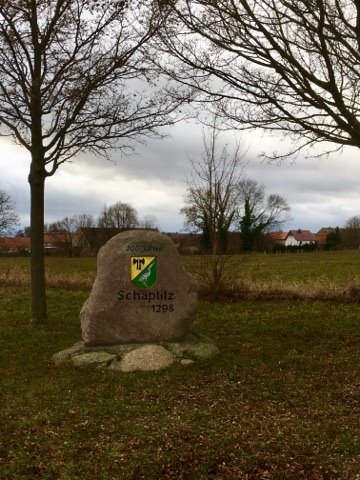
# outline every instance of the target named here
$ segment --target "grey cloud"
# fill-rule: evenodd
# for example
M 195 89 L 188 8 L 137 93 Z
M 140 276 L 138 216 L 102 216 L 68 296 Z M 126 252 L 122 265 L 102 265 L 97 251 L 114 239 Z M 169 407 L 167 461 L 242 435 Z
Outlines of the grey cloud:
M 165 231 L 182 231 L 183 219 L 179 213 L 186 188 L 185 178 L 189 167 L 189 158 L 200 158 L 203 150 L 202 127 L 196 124 L 180 124 L 170 130 L 172 137 L 157 141 L 151 140 L 144 146 L 140 144 L 136 155 L 122 156 L 114 150 L 111 161 L 84 156 L 62 166 L 46 183 L 46 223 L 77 213 L 90 213 L 97 216 L 105 203 L 109 204 L 116 201 L 127 201 L 133 204 L 141 216 L 155 214 L 161 227 Z M 299 158 L 293 166 L 285 163 L 279 166 L 262 163 L 257 157 L 258 151 L 272 147 L 272 142 L 257 134 L 243 135 L 243 143 L 249 145 L 247 174 L 265 186 L 267 193 L 278 193 L 286 198 L 292 209 L 293 221 L 288 223 L 288 228 L 308 228 L 314 231 L 323 226 L 342 226 L 349 217 L 360 213 L 360 163 L 357 159 L 360 155 L 356 149 L 345 149 L 342 155 L 333 153 L 329 158 L 317 159 Z M 27 179 L 29 165 L 27 154 L 24 150 L 10 147 L 2 139 L 0 163 L 1 173 L 0 188 L 5 189 L 13 198 L 24 225 L 29 225 L 29 187 Z M 226 132 L 222 137 L 224 142 L 233 145 L 239 136 L 233 132 Z

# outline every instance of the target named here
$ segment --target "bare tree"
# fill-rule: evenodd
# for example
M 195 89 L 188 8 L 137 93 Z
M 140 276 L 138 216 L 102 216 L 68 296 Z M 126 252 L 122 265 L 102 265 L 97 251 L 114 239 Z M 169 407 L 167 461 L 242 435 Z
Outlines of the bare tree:
M 139 224 L 136 211 L 129 203 L 118 202 L 108 207 L 104 206 L 103 210 L 98 220 L 98 226 L 104 228 L 113 228 L 126 229 L 135 228 Z
M 164 49 L 182 62 L 182 70 L 164 63 L 164 68 L 181 82 L 195 86 L 205 99 L 213 99 L 224 116 L 235 126 L 240 129 L 257 127 L 285 132 L 294 142 L 290 152 L 284 155 L 277 153 L 263 155 L 269 158 L 280 158 L 297 154 L 301 149 L 326 142 L 322 154 L 348 146 L 360 147 L 360 105 L 359 88 L 360 66 L 360 2 L 355 0 L 179 0 L 166 3 L 173 14 L 173 21 L 168 21 L 164 26 L 163 35 Z
M 19 223 L 19 219 L 18 215 L 14 212 L 15 205 L 11 198 L 4 190 L 0 190 L 0 236 L 11 235 L 14 231 L 14 227 Z
M 271 194 L 266 197 L 264 185 L 259 184 L 255 180 L 247 178 L 241 181 L 238 186 L 240 209 L 239 207 L 240 228 L 242 235 L 242 243 L 244 251 L 250 251 L 254 249 L 255 244 L 261 233 L 277 229 L 288 220 L 288 213 L 290 210 L 286 200 L 281 196 L 277 194 Z
M 227 233 L 234 221 L 237 209 L 237 191 L 236 186 L 242 177 L 245 165 L 243 160 L 244 154 L 241 150 L 240 144 L 237 144 L 233 152 L 229 152 L 228 146 L 224 146 L 219 152 L 218 145 L 219 130 L 215 120 L 208 133 L 208 138 L 204 132 L 203 141 L 204 150 L 201 160 L 197 161 L 191 160 L 192 171 L 187 181 L 188 186 L 185 198 L 185 205 L 180 212 L 185 215 L 185 222 L 186 226 L 202 232 L 205 249 L 215 254 L 219 251 L 226 252 L 227 244 Z
M 118 139 L 131 139 L 138 140 L 144 136 L 156 136 L 158 127 L 175 121 L 171 114 L 178 103 L 155 88 L 153 71 L 143 54 L 148 41 L 157 32 L 163 16 L 153 1 L 145 2 L 78 0 L 14 0 L 0 2 L 0 133 L 9 135 L 29 152 L 30 161 L 31 219 L 31 313 L 33 321 L 41 321 L 47 318 L 43 235 L 44 221 L 44 187 L 46 178 L 54 174 L 60 165 L 84 150 L 105 157 Z M 122 142 L 118 147 L 123 150 L 129 143 Z
M 82 213 L 84 214 L 76 214 L 72 217 L 71 218 L 73 226 L 73 230 L 72 231 L 76 232 L 80 230 L 82 228 L 91 228 L 95 227 L 95 220 L 93 216 L 94 215 Z
M 360 230 L 360 216 L 358 215 L 357 215 L 350 217 L 346 222 L 344 228 L 347 229 Z
M 360 215 L 354 215 L 347 220 L 345 224 L 343 229 L 341 229 L 340 234 L 340 239 L 339 243 L 341 248 L 354 249 L 360 249 Z
M 62 219 L 52 223 L 44 225 L 44 232 L 55 231 L 61 231 L 71 233 L 76 232 L 82 228 L 90 228 L 95 227 L 95 221 L 93 216 L 89 214 L 76 214 L 71 217 L 65 217 Z
M 146 214 L 143 219 L 139 222 L 139 226 L 142 228 L 149 229 L 156 229 L 158 230 L 159 228 L 157 224 L 157 220 L 156 216 L 151 214 Z

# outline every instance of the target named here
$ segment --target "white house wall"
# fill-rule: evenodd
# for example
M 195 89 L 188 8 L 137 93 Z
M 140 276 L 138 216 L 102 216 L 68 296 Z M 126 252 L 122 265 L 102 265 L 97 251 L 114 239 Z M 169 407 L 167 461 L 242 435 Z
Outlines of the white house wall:
M 285 246 L 298 246 L 316 243 L 313 241 L 307 240 L 299 241 L 294 238 L 294 236 L 289 234 L 286 239 L 285 242 Z

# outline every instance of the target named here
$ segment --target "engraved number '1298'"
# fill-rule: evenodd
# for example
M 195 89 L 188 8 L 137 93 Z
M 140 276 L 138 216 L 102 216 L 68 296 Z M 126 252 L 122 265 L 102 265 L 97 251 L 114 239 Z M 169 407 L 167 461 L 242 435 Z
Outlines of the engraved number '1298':
M 152 305 L 152 311 L 156 313 L 159 313 L 174 312 L 174 305 L 172 304 L 161 304 L 163 305 L 157 304 L 159 305 Z

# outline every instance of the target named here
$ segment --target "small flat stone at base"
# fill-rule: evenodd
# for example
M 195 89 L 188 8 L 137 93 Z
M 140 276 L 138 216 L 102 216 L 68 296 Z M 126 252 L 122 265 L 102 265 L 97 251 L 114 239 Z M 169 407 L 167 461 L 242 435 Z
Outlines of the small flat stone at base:
M 82 353 L 84 346 L 84 342 L 81 341 L 76 343 L 71 347 L 56 353 L 52 356 L 52 360 L 55 364 L 56 365 L 60 365 L 67 362 L 71 361 L 71 357 L 75 354 L 80 353 Z
M 181 359 L 179 363 L 181 364 L 179 365 L 186 366 L 190 366 L 194 364 L 195 362 L 194 360 L 188 359 Z
M 90 366 L 98 368 L 103 368 L 107 366 L 110 362 L 116 358 L 116 355 L 103 352 L 88 352 L 82 354 L 76 355 L 72 357 L 72 362 L 74 366 L 81 367 L 86 367 Z
M 217 346 L 212 343 L 207 337 L 191 333 L 181 342 L 167 342 L 163 344 L 167 349 L 173 353 L 175 357 L 182 358 L 189 358 L 195 360 L 205 360 L 210 358 L 218 354 L 219 350 Z
M 160 370 L 169 367 L 174 361 L 174 356 L 165 348 L 159 345 L 144 345 L 124 355 L 117 368 L 123 372 L 130 372 L 139 370 L 144 371 L 149 371 Z M 115 365 L 111 365 L 111 369 L 114 369 Z

